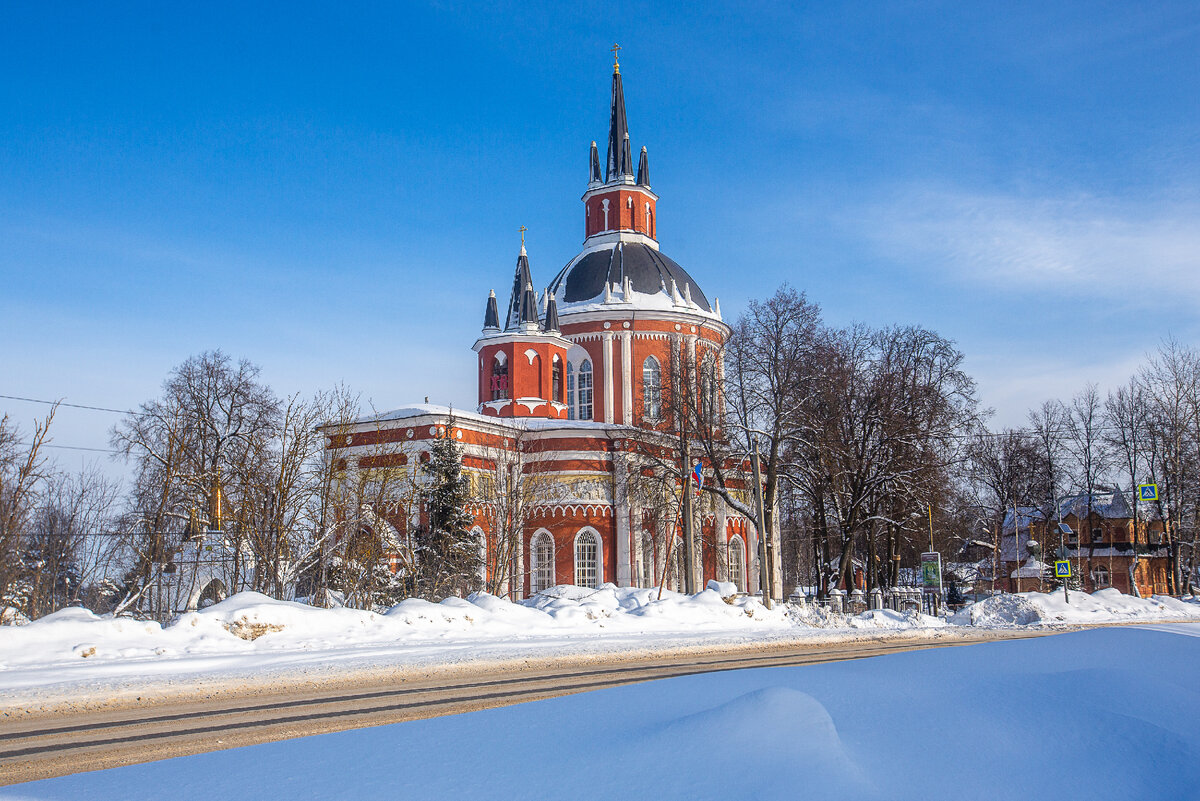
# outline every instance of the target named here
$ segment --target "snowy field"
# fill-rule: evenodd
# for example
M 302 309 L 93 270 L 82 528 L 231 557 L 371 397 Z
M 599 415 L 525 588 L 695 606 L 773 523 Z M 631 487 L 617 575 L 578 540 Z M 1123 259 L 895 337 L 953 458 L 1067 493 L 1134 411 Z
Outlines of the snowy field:
M 1200 698 L 1193 667 L 1200 661 L 1200 623 L 1083 630 L 1049 637 L 902 653 L 842 663 L 725 672 L 662 680 L 480 712 L 291 740 L 13 786 L 0 791 L 0 799 L 142 799 L 355 799 L 529 798 L 782 799 L 830 797 L 861 799 L 1061 798 L 1066 799 L 1187 799 L 1200 793 Z
M 769 611 L 752 597 L 722 599 L 729 587 L 714 586 L 693 596 L 642 589 L 560 587 L 534 599 L 515 604 L 486 594 L 438 603 L 409 599 L 383 614 L 347 609 L 321 609 L 245 592 L 200 612 L 186 614 L 170 625 L 95 615 L 83 609 L 67 609 L 23 626 L 0 626 L 0 708 L 14 709 L 36 701 L 91 692 L 112 694 L 114 689 L 192 686 L 197 678 L 216 681 L 244 677 L 266 680 L 287 674 L 390 668 L 428 668 L 534 658 L 645 653 L 673 649 L 887 637 L 944 637 L 977 630 L 1143 621 L 1200 620 L 1200 604 L 1168 598 L 1137 599 L 1109 590 L 1093 594 L 1073 593 L 1068 605 L 1060 593 L 998 596 L 974 605 L 947 619 L 881 610 L 850 616 L 831 614 L 820 609 L 779 604 Z

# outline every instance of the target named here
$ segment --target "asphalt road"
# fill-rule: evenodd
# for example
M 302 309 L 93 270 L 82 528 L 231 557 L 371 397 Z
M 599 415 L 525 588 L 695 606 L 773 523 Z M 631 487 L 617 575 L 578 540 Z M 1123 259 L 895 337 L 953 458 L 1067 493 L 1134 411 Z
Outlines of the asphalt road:
M 615 661 L 561 660 L 531 663 L 520 669 L 418 678 L 374 676 L 367 682 L 348 680 L 342 685 L 280 687 L 271 695 L 227 693 L 220 698 L 172 699 L 125 708 L 64 712 L 0 723 L 0 786 L 277 740 L 479 710 L 626 684 L 712 671 L 799 665 L 859 659 L 897 652 L 1045 635 L 1054 632 L 994 632 L 932 639 L 885 639 L 821 644 L 790 643 Z

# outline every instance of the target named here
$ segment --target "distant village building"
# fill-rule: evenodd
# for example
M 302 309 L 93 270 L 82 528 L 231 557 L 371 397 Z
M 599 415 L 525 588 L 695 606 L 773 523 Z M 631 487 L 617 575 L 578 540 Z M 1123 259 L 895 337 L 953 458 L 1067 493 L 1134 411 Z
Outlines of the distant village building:
M 606 159 L 592 141 L 587 185 L 583 195 L 583 247 L 546 285 L 537 285 L 523 235 L 509 294 L 501 307 L 494 291 L 485 299 L 482 330 L 473 346 L 477 373 L 477 406 L 469 412 L 425 403 L 365 417 L 328 434 L 328 454 L 338 467 L 390 484 L 392 501 L 382 503 L 370 498 L 365 536 L 374 536 L 395 569 L 413 557 L 401 546 L 423 520 L 414 489 L 434 438 L 451 437 L 461 444 L 472 490 L 475 527 L 485 543 L 485 579 L 513 597 L 524 597 L 558 584 L 640 586 L 683 587 L 682 548 L 678 523 L 662 512 L 676 497 L 641 496 L 633 489 L 646 466 L 634 452 L 633 439 L 671 413 L 663 407 L 664 385 L 674 359 L 714 369 L 689 373 L 716 376 L 706 385 L 700 381 L 689 390 L 718 399 L 722 394 L 721 349 L 732 331 L 694 278 L 659 248 L 657 194 L 651 189 L 647 151 L 643 146 L 634 164 L 619 65 L 614 65 Z M 711 579 L 733 581 L 742 592 L 759 589 L 758 542 L 751 522 L 707 496 L 696 503 L 696 585 Z M 777 562 L 773 587 L 781 587 Z
M 1033 591 L 1046 589 L 1053 576 L 1053 562 L 1061 556 L 1071 561 L 1082 588 L 1089 592 L 1109 588 L 1144 597 L 1168 593 L 1169 554 L 1164 540 L 1162 521 L 1150 504 L 1138 505 L 1135 536 L 1135 512 L 1126 494 L 1119 490 L 1063 497 L 1056 512 L 1047 513 L 1038 507 L 1020 507 L 1008 510 L 1003 523 L 999 559 L 1003 588 L 1013 591 Z M 1039 554 L 1031 555 L 1030 542 L 1036 543 Z M 1059 518 L 1069 531 L 1058 529 Z

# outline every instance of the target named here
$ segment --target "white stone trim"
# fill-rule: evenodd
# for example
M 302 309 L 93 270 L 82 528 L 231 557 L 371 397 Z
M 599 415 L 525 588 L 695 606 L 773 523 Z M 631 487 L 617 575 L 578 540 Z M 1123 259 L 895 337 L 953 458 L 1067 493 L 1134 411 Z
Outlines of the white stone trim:
M 630 332 L 626 331 L 621 333 L 621 363 L 622 373 L 623 425 L 633 425 L 633 384 L 632 353 L 632 338 Z
M 602 336 L 604 379 L 604 399 L 605 403 L 604 422 L 610 424 L 614 422 L 614 386 L 612 345 L 613 341 L 613 331 L 603 331 Z

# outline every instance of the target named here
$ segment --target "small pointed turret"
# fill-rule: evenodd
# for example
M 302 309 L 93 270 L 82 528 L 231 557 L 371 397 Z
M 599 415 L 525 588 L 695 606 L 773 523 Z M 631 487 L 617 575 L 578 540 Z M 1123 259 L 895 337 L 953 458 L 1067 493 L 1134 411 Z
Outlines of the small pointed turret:
M 560 331 L 556 300 L 554 295 L 547 290 L 548 299 L 543 330 L 556 333 Z
M 539 318 L 537 306 L 537 299 L 531 283 L 527 283 L 525 288 L 521 295 L 518 314 L 519 318 L 518 323 L 521 328 L 525 328 L 532 326 L 535 330 L 539 325 Z
M 527 229 L 523 225 L 520 230 L 522 238 L 521 247 L 514 277 L 513 287 L 508 307 L 506 311 L 505 330 L 515 330 L 521 323 L 520 309 L 525 287 L 532 284 L 530 268 L 524 242 L 524 233 Z M 536 299 L 534 306 L 536 319 Z
M 591 143 L 590 153 L 589 184 L 597 184 L 601 183 L 602 179 L 599 160 L 597 143 L 593 140 Z
M 643 146 L 640 152 L 639 161 L 636 180 L 638 184 L 649 188 L 648 160 L 647 149 Z
M 497 301 L 494 290 L 490 290 L 486 306 L 483 330 L 486 332 L 493 331 L 499 331 L 499 325 Z

